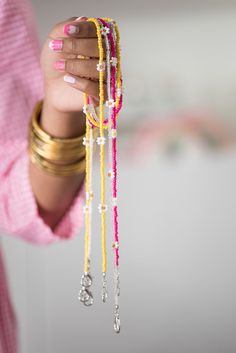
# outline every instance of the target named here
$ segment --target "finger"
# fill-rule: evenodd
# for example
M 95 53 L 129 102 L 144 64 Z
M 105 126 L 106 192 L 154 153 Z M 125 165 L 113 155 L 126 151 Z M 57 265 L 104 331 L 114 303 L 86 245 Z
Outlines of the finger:
M 99 83 L 85 78 L 81 78 L 76 76 L 66 74 L 63 79 L 66 83 L 82 92 L 87 94 L 95 99 L 95 103 L 99 101 Z M 106 86 L 104 83 L 104 98 L 106 99 L 107 96 L 106 91 Z
M 97 30 L 95 25 L 93 22 L 85 21 L 73 21 L 69 23 L 64 24 L 63 31 L 66 35 L 75 37 L 84 38 L 96 38 L 97 36 Z
M 49 34 L 50 37 L 54 39 L 57 37 L 65 37 L 70 36 L 74 37 L 87 38 L 96 38 L 97 36 L 97 32 L 94 23 L 88 21 L 80 20 L 79 21 L 77 17 L 71 17 L 65 21 L 57 23 L 52 29 Z
M 63 21 L 59 22 L 56 24 L 54 26 L 51 30 L 49 34 L 49 37 L 53 38 L 60 37 L 64 37 L 66 36 L 63 29 L 64 29 L 64 26 L 69 23 L 76 22 L 76 20 L 79 18 L 77 17 L 71 17 Z
M 68 60 L 62 59 L 57 61 L 56 61 L 54 65 L 55 69 L 61 71 L 65 71 L 73 75 L 87 78 L 91 78 L 95 80 L 99 80 L 99 71 L 97 70 L 97 66 L 99 62 L 98 60 L 94 59 L 85 60 L 81 59 L 76 59 Z M 106 73 L 104 70 L 104 80 L 106 80 Z
M 79 38 L 81 39 L 73 38 L 62 38 L 60 39 L 54 39 L 49 42 L 49 47 L 54 51 L 63 53 L 68 54 L 73 54 L 86 56 L 91 57 L 99 57 L 99 52 L 97 40 L 96 38 Z

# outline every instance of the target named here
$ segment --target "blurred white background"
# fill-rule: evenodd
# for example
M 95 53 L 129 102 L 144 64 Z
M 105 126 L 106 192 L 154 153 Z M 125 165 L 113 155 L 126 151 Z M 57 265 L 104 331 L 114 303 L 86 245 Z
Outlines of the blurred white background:
M 106 306 L 100 302 L 100 267 L 99 216 L 95 217 L 94 229 L 98 229 L 93 245 L 95 288 L 95 304 L 91 309 L 82 307 L 77 298 L 83 261 L 83 230 L 76 239 L 45 248 L 38 248 L 9 237 L 3 238 L 12 293 L 19 320 L 21 337 L 21 353 L 73 353 L 83 351 L 87 353 L 97 352 L 162 353 L 236 353 L 236 286 L 235 277 L 236 191 L 235 187 L 236 167 L 235 131 L 236 95 L 236 2 L 218 1 L 155 1 L 135 2 L 119 1 L 79 2 L 72 0 L 62 3 L 58 1 L 32 0 L 40 37 L 42 43 L 53 25 L 67 17 L 84 15 L 101 16 L 108 15 L 117 19 L 121 29 L 123 68 L 125 83 L 125 106 L 119 120 L 120 135 L 119 150 L 119 188 L 121 255 L 121 309 L 122 331 L 118 337 L 112 331 L 113 313 L 112 294 Z M 99 191 L 99 181 L 97 177 L 94 189 Z M 94 171 L 98 177 L 98 168 Z

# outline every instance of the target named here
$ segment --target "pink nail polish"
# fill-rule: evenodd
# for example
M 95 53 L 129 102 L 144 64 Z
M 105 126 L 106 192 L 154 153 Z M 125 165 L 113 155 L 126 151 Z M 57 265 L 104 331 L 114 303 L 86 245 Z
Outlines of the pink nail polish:
M 63 40 L 51 40 L 49 43 L 50 50 L 51 49 L 55 51 L 61 51 L 63 47 Z
M 67 25 L 69 24 L 65 25 L 63 30 L 65 34 L 72 34 L 77 33 L 79 32 L 79 28 L 78 27 L 73 25 Z
M 61 59 L 62 60 L 59 60 L 54 63 L 54 67 L 56 70 L 63 71 L 65 70 L 65 60 Z

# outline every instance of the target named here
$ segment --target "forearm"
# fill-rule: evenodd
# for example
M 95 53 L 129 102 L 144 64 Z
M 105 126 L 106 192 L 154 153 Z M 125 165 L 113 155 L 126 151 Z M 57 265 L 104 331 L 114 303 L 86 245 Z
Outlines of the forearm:
M 30 161 L 30 170 L 29 170 L 32 189 L 38 205 L 40 215 L 44 220 L 52 229 L 55 227 L 70 205 L 75 195 L 81 187 L 84 179 L 84 174 L 81 174 L 69 176 L 57 176 L 51 175 L 38 168 L 38 167 Z M 60 112 L 53 108 L 50 103 L 49 104 L 45 98 L 40 121 L 40 125 L 44 131 L 54 136 L 67 138 L 79 136 L 85 133 L 85 119 L 82 112 L 80 113 L 76 112 L 71 114 Z

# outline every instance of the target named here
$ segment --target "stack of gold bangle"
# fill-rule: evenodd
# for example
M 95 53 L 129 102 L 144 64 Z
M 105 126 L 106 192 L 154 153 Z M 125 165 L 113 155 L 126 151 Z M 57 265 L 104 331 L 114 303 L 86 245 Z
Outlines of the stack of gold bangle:
M 73 138 L 60 138 L 52 136 L 45 132 L 39 125 L 39 118 L 41 113 L 43 101 L 41 100 L 35 106 L 31 119 L 29 129 L 29 136 L 28 134 L 29 142 L 28 148 L 29 150 L 30 160 L 40 168 L 50 174 L 57 175 L 66 176 L 83 173 L 85 170 L 85 147 L 83 144 L 84 135 Z

